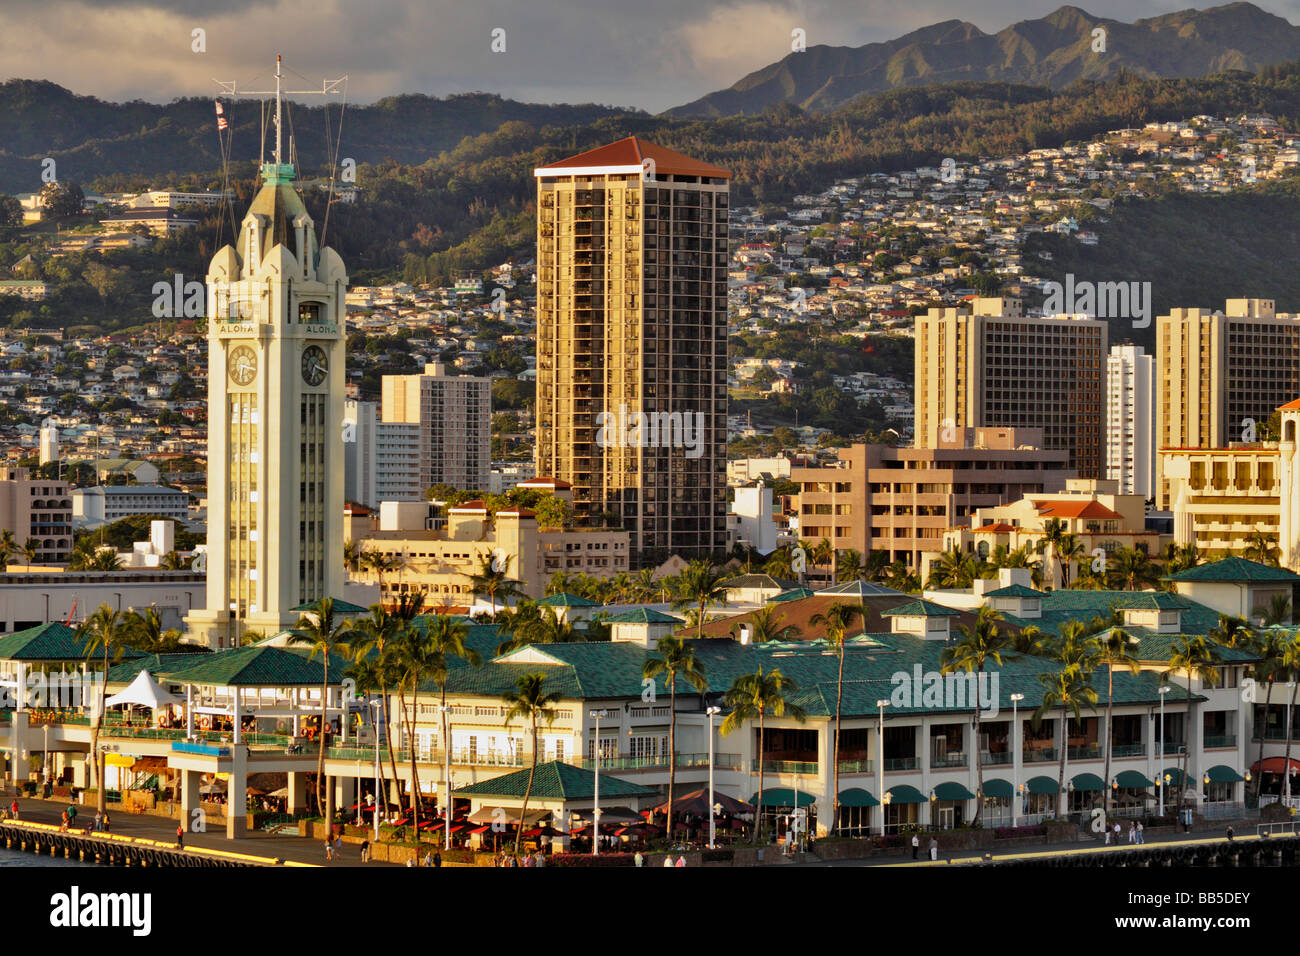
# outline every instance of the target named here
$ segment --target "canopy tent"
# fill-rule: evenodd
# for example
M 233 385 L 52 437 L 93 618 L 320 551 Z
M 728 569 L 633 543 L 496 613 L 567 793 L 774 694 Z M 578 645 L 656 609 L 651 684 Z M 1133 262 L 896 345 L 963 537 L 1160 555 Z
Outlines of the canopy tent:
M 1236 771 L 1231 768 L 1224 765 L 1217 765 L 1206 770 L 1206 774 L 1211 782 L 1220 783 L 1234 783 L 1244 781 L 1244 777 Z
M 1058 793 L 1058 783 L 1056 780 L 1046 776 L 1037 776 L 1030 779 L 1027 784 L 1028 792 L 1033 795 L 1055 794 Z
M 673 814 L 687 814 L 702 817 L 709 816 L 709 791 L 704 788 L 692 791 L 675 798 L 673 802 Z M 722 807 L 723 813 L 730 815 L 753 813 L 753 805 L 714 790 L 713 803 Z M 654 813 L 666 813 L 669 806 L 666 801 L 654 808 Z
M 520 808 L 507 808 L 485 805 L 476 810 L 467 817 L 469 823 L 485 823 L 490 824 L 498 822 L 505 825 L 515 825 L 520 823 Z M 553 811 L 544 809 L 530 809 L 524 817 L 522 822 L 527 826 L 534 826 L 544 819 L 551 817 Z
M 1261 762 L 1257 762 L 1250 768 L 1253 775 L 1261 772 L 1275 774 L 1283 774 L 1285 763 L 1285 757 L 1268 757 Z M 1300 774 L 1300 760 L 1291 757 L 1290 770 L 1291 775 Z
M 885 792 L 888 798 L 886 802 L 891 803 L 905 804 L 909 803 L 922 804 L 927 802 L 926 797 L 917 789 L 909 785 L 896 785 Z
M 1080 773 L 1072 778 L 1070 782 L 1074 790 L 1086 792 L 1100 792 L 1106 790 L 1106 783 L 1098 776 L 1091 773 Z
M 132 705 L 147 707 L 155 710 L 160 708 L 183 703 L 183 699 L 163 689 L 146 670 L 141 670 L 135 679 L 122 691 L 105 700 L 106 706 Z
M 600 816 L 602 824 L 627 823 L 639 823 L 644 821 L 642 815 L 624 806 L 612 806 L 610 807 L 600 807 Z M 573 810 L 582 819 L 590 821 L 595 808 Z
M 1126 770 L 1117 774 L 1116 779 L 1117 785 L 1122 788 L 1131 788 L 1144 789 L 1154 786 L 1153 782 L 1148 779 L 1138 771 L 1132 770 Z

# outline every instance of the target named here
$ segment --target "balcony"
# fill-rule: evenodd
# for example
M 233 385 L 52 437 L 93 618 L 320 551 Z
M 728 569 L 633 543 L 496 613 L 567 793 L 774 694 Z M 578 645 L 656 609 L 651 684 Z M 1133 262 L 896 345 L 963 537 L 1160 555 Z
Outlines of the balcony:
M 818 762 L 809 762 L 774 760 L 764 760 L 762 768 L 764 773 L 797 774 L 816 775 L 818 771 Z M 759 769 L 759 760 L 751 760 L 751 772 L 757 773 Z
M 885 772 L 906 771 L 912 771 L 917 770 L 919 766 L 919 760 L 915 757 L 904 757 L 902 758 L 886 758 L 883 762 L 883 768 Z
M 1221 748 L 1235 748 L 1237 745 L 1237 735 L 1233 734 L 1229 735 L 1224 735 L 1206 736 L 1204 739 L 1204 749 Z
M 930 763 L 931 768 L 948 768 L 965 767 L 967 763 L 967 759 L 965 754 L 961 752 L 948 752 L 943 754 L 937 754 L 933 755 Z
M 1010 751 L 1002 751 L 997 753 L 989 752 L 982 752 L 980 756 L 981 763 L 985 766 L 998 765 L 1006 765 L 1012 762 L 1013 756 Z
M 1026 748 L 1022 758 L 1024 763 L 1034 763 L 1055 762 L 1059 760 L 1060 754 L 1055 748 Z
M 841 760 L 838 765 L 840 774 L 869 774 L 873 772 L 873 762 L 869 760 L 851 760 L 845 761 Z
M 1135 744 L 1113 744 L 1111 751 L 1112 758 L 1121 758 L 1142 757 L 1146 756 L 1147 750 L 1146 745 L 1141 743 Z

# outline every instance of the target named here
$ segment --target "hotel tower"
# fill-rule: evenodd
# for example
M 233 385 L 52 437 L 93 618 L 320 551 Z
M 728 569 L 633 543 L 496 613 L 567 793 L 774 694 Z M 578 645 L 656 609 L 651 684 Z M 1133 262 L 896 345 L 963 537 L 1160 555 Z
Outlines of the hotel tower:
M 576 518 L 593 524 L 608 523 L 630 531 L 633 566 L 657 562 L 672 552 L 691 559 L 726 548 L 727 277 L 729 172 L 632 137 L 535 169 L 538 188 L 538 385 L 536 407 L 538 474 L 572 483 Z

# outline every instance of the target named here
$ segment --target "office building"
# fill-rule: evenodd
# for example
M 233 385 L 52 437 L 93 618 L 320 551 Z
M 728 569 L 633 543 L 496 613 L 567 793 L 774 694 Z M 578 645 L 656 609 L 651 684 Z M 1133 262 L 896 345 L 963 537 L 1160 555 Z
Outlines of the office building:
M 1228 299 L 1223 312 L 1180 308 L 1157 318 L 1156 351 L 1157 449 L 1225 448 L 1235 442 L 1251 442 L 1268 438 L 1261 430 L 1274 411 L 1300 393 L 1300 315 L 1276 313 L 1273 300 L 1257 299 Z M 1172 505 L 1169 483 L 1162 475 L 1163 461 L 1157 457 L 1156 507 L 1163 509 Z
M 421 480 L 421 425 L 417 422 L 386 422 L 382 420 L 378 402 L 346 401 L 345 406 L 344 432 L 345 476 L 345 499 L 376 509 L 382 501 L 420 501 L 427 486 Z
M 582 522 L 620 526 L 631 532 L 634 564 L 652 564 L 672 553 L 693 559 L 725 550 L 727 537 L 726 491 L 728 171 L 632 137 L 535 169 L 538 188 L 538 306 L 537 472 L 573 483 L 576 518 Z
M 441 362 L 427 364 L 423 373 L 411 375 L 387 375 L 383 377 L 381 418 L 383 422 L 417 424 L 420 429 L 420 493 L 438 483 L 464 490 L 480 490 L 488 487 L 491 458 L 491 406 L 490 379 L 482 377 L 449 375 Z
M 1107 361 L 1106 396 L 1106 478 L 1117 481 L 1121 493 L 1152 497 L 1155 471 L 1154 377 L 1153 360 L 1140 345 L 1112 346 Z
M 1108 323 L 1081 315 L 1024 317 L 1016 300 L 974 299 L 971 311 L 953 308 L 933 309 L 915 320 L 915 445 L 935 448 L 944 429 L 990 427 L 1043 429 L 1043 448 L 1068 450 L 1070 467 L 1083 477 L 1100 477 L 1104 468 L 1103 419 Z
M 36 564 L 42 564 L 67 561 L 71 553 L 73 542 L 73 504 L 66 482 L 33 478 L 25 467 L 0 467 L 0 530 L 11 530 L 16 546 L 22 547 L 31 542 Z M 26 560 L 16 554 L 8 557 L 14 563 Z

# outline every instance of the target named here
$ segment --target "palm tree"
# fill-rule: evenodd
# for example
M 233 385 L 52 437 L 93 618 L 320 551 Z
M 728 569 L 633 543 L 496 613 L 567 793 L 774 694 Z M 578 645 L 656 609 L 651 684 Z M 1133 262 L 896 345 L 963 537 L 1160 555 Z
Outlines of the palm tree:
M 1280 640 L 1278 649 L 1280 653 L 1277 662 L 1278 671 L 1291 683 L 1291 693 L 1289 705 L 1286 714 L 1286 738 L 1285 753 L 1283 765 L 1284 781 L 1283 796 L 1285 801 L 1291 797 L 1291 762 L 1290 757 L 1293 733 L 1293 718 L 1297 688 L 1300 684 L 1300 635 L 1293 635 Z
M 121 612 L 104 603 L 86 619 L 78 630 L 78 637 L 84 640 L 83 654 L 88 659 L 97 653 L 102 654 L 103 673 L 99 685 L 99 698 L 96 721 L 92 729 L 91 750 L 97 788 L 97 807 L 102 814 L 106 809 L 106 790 L 104 768 L 104 758 L 98 747 L 100 732 L 105 717 L 107 678 L 111 657 L 114 661 L 120 658 L 126 646 L 126 634 Z
M 862 576 L 864 569 L 861 552 L 851 548 L 843 550 L 839 554 L 836 572 L 836 579 L 838 583 L 849 583 L 857 580 Z
M 424 606 L 424 595 L 419 593 L 401 595 L 393 612 L 396 625 L 392 648 L 395 682 L 399 697 L 399 707 L 406 729 L 411 765 L 411 786 L 410 805 L 417 844 L 419 840 L 420 787 L 418 779 L 416 727 L 419 689 L 422 682 L 433 673 L 439 662 L 426 630 L 415 624 Z
M 654 568 L 641 568 L 632 579 L 632 590 L 633 600 L 638 603 L 653 601 L 655 595 L 659 593 L 660 589 L 654 577 Z
M 794 578 L 792 558 L 789 549 L 782 548 L 774 551 L 763 565 L 762 570 L 776 578 L 787 580 Z
M 36 563 L 38 549 L 40 548 L 40 543 L 35 537 L 28 537 L 19 550 L 26 564 L 30 566 Z M 113 559 L 112 567 L 95 567 L 90 570 L 120 570 L 120 562 L 115 551 L 109 550 Z M 106 553 L 101 550 L 100 554 Z
M 543 673 L 528 673 L 517 678 L 515 692 L 503 694 L 503 701 L 509 705 L 505 719 L 506 725 L 516 718 L 528 721 L 531 728 L 531 740 L 532 758 L 516 836 L 514 853 L 518 855 L 537 764 L 538 748 L 537 744 L 538 720 L 543 719 L 548 725 L 555 719 L 556 711 L 551 705 L 561 699 L 562 695 L 558 692 L 546 693 L 544 688 L 546 677 Z M 594 820 L 593 825 L 593 839 L 598 839 L 599 820 Z M 595 755 L 599 760 L 599 744 L 597 740 Z
M 702 637 L 702 631 L 708 606 L 724 601 L 726 589 L 723 583 L 727 577 L 717 571 L 710 561 L 703 559 L 694 560 L 682 571 L 678 598 L 673 603 L 674 608 L 683 608 L 693 604 L 698 605 L 697 636 Z
M 160 569 L 172 571 L 186 570 L 188 563 L 179 552 L 173 549 L 165 554 L 162 558 L 160 564 Z
M 962 552 L 954 546 L 942 552 L 931 564 L 928 577 L 928 585 L 933 588 L 969 588 L 978 574 L 978 562 L 973 556 Z
M 880 582 L 885 576 L 890 563 L 887 551 L 872 549 L 867 554 L 862 571 L 862 577 L 873 582 Z
M 1012 649 L 1015 653 L 1028 656 L 1040 656 L 1044 650 L 1044 646 L 1049 640 L 1049 635 L 1036 625 L 1029 625 L 1020 629 L 1014 636 L 1012 640 Z
M 534 601 L 521 598 L 513 609 L 503 609 L 493 618 L 499 634 L 507 635 L 507 639 L 501 642 L 494 651 L 499 656 L 526 645 L 533 643 L 537 640 L 536 632 L 541 619 L 542 606 Z
M 1182 671 L 1186 676 L 1187 703 L 1185 719 L 1183 755 L 1181 770 L 1182 778 L 1179 805 L 1180 811 L 1186 798 L 1187 782 L 1186 776 L 1189 748 L 1193 703 L 1191 686 L 1193 679 L 1198 679 L 1211 686 L 1217 682 L 1219 672 L 1214 663 L 1215 658 L 1204 636 L 1180 635 L 1174 639 L 1168 668 L 1163 676 L 1166 680 Z M 1300 664 L 1300 643 L 1296 643 L 1296 661 Z
M 1242 556 L 1248 560 L 1273 566 L 1278 566 L 1280 551 L 1276 543 L 1277 537 L 1257 528 L 1245 537 L 1245 547 L 1242 552 Z
M 1142 548 L 1120 546 L 1110 554 L 1108 562 L 1108 577 L 1123 590 L 1140 590 L 1154 585 L 1159 577 L 1159 568 Z
M 358 635 L 352 648 L 354 659 L 373 659 L 379 684 L 382 713 L 381 720 L 384 737 L 384 747 L 387 751 L 394 785 L 400 787 L 396 764 L 396 756 L 391 745 L 390 720 L 390 689 L 398 682 L 397 661 L 390 647 L 398 632 L 400 620 L 386 610 L 381 602 L 370 607 L 371 616 L 361 621 L 356 628 Z
M 479 571 L 470 577 L 470 585 L 473 595 L 482 594 L 489 597 L 492 617 L 495 617 L 497 598 L 519 598 L 523 593 L 520 581 L 509 577 L 509 568 L 512 555 L 503 555 L 498 563 L 498 559 L 490 555 L 479 555 L 480 564 Z
M 1263 626 L 1278 626 L 1292 623 L 1292 607 L 1290 598 L 1284 594 L 1273 595 L 1267 608 L 1257 607 L 1253 609 L 1253 613 L 1260 616 Z
M 1201 560 L 1195 544 L 1178 545 L 1170 542 L 1166 547 L 1163 557 L 1166 573 L 1172 575 L 1199 565 Z
M 800 632 L 799 628 L 793 625 L 783 624 L 784 616 L 777 606 L 769 604 L 750 614 L 747 622 L 750 632 L 750 641 L 755 644 L 786 640 L 798 636 Z M 732 636 L 736 638 L 740 625 L 735 625 L 731 630 Z
M 824 612 L 819 612 L 809 619 L 811 625 L 825 624 L 826 643 L 837 654 L 837 685 L 832 769 L 833 777 L 833 789 L 831 830 L 838 831 L 839 793 L 839 762 L 843 681 L 846 634 L 855 621 L 863 616 L 863 608 L 837 601 Z
M 1086 548 L 1074 533 L 1068 533 L 1062 536 L 1056 555 L 1061 564 L 1063 576 L 1063 587 L 1068 588 L 1070 584 L 1070 569 L 1080 563 L 1087 553 Z
M 4 529 L 0 534 L 0 570 L 3 570 L 18 550 L 12 529 Z
M 572 576 L 562 571 L 556 571 L 551 575 L 545 587 L 545 596 L 569 592 L 573 586 L 572 581 Z
M 357 574 L 367 565 L 368 556 L 361 543 L 350 539 L 344 542 L 343 553 L 345 567 L 350 573 Z
M 764 767 L 764 727 L 767 713 L 775 717 L 788 716 L 802 723 L 807 718 L 804 710 L 788 698 L 797 690 L 794 680 L 784 676 L 778 667 L 764 674 L 761 663 L 755 672 L 736 677 L 725 695 L 725 702 L 730 711 L 721 726 L 722 735 L 728 736 L 751 720 L 758 720 L 758 756 L 757 760 L 758 784 L 753 841 L 757 846 L 762 829 L 762 810 Z
M 1113 679 L 1115 668 L 1119 666 L 1126 667 L 1135 675 L 1140 671 L 1140 662 L 1129 652 L 1129 647 L 1137 641 L 1121 628 L 1113 627 L 1104 636 L 1100 634 L 1094 638 L 1099 652 L 1098 660 L 1107 666 L 1107 697 L 1104 781 L 1105 785 L 1103 809 L 1109 819 L 1111 792 L 1110 782 L 1113 739 Z
M 357 691 L 365 694 L 367 699 L 378 698 L 381 708 L 387 705 L 384 701 L 388 679 L 385 665 L 379 654 L 369 655 L 354 645 L 354 655 L 351 663 L 345 672 L 345 677 L 354 681 Z M 377 763 L 376 768 L 380 778 L 378 782 L 379 790 L 375 795 L 377 803 L 382 800 L 387 787 L 382 764 Z M 376 723 L 376 747 L 378 747 L 379 728 Z M 387 726 L 384 727 L 385 745 L 387 744 Z M 362 622 L 361 631 L 365 632 L 364 625 L 368 622 Z
M 1050 548 L 1058 568 L 1062 588 L 1066 587 L 1067 581 L 1067 572 L 1061 556 L 1061 550 L 1069 534 L 1063 521 L 1053 517 L 1045 523 L 1041 537 L 1037 540 L 1037 549 L 1039 553 L 1043 553 Z
M 428 663 L 427 676 L 438 686 L 444 752 L 449 755 L 451 747 L 449 708 L 446 703 L 447 684 L 453 659 L 462 659 L 474 668 L 482 665 L 480 655 L 466 644 L 469 632 L 466 626 L 445 615 L 437 615 L 428 622 L 424 639 L 428 649 L 427 659 Z M 446 790 L 444 824 L 449 839 L 452 813 L 451 781 L 449 777 L 444 783 Z
M 1031 716 L 1031 725 L 1037 730 L 1044 715 L 1059 707 L 1061 712 L 1062 738 L 1058 775 L 1057 808 L 1058 819 L 1062 815 L 1061 800 L 1065 790 L 1064 778 L 1068 743 L 1068 720 L 1072 715 L 1076 721 L 1081 719 L 1083 705 L 1095 708 L 1098 696 L 1078 666 L 1062 666 L 1057 670 L 1039 675 L 1038 680 L 1044 687 L 1040 705 Z
M 646 657 L 642 669 L 643 678 L 652 679 L 665 674 L 670 696 L 669 771 L 667 825 L 666 835 L 671 839 L 676 765 L 675 732 L 676 716 L 675 697 L 676 679 L 680 676 L 702 693 L 707 689 L 707 681 L 704 675 L 704 665 L 695 656 L 693 646 L 675 635 L 666 635 L 658 640 L 656 647 L 659 657 Z
M 977 773 L 977 805 L 973 825 L 978 826 L 982 814 L 983 792 L 983 771 L 980 747 L 980 712 L 982 703 L 979 699 L 980 676 L 989 659 L 1002 666 L 1002 653 L 1011 648 L 1011 638 L 997 626 L 1002 616 L 987 604 L 979 608 L 973 629 L 965 625 L 960 627 L 962 638 L 955 645 L 945 648 L 940 657 L 942 674 L 962 671 L 974 675 L 975 698 L 974 705 L 974 744 L 973 748 Z M 998 701 L 992 701 L 993 707 L 997 706 Z
M 824 565 L 831 567 L 833 566 L 836 554 L 831 542 L 826 538 L 822 538 L 814 547 L 809 555 L 814 565 L 820 567 Z M 833 578 L 833 574 L 827 576 Z
M 140 650 L 150 653 L 164 653 L 174 649 L 180 644 L 181 632 L 176 629 L 163 629 L 160 614 L 157 608 L 151 606 L 142 612 L 129 611 L 123 616 L 124 633 L 123 641 Z
M 384 576 L 387 572 L 396 570 L 403 561 L 398 555 L 372 549 L 359 554 L 359 569 L 371 571 L 375 574 L 380 591 L 380 603 L 384 604 Z
M 309 661 L 320 654 L 322 665 L 321 707 L 317 778 L 317 810 L 325 817 L 326 793 L 324 766 L 327 738 L 329 669 L 331 657 L 335 655 L 348 659 L 352 654 L 348 643 L 362 637 L 349 620 L 335 622 L 333 598 L 325 597 L 318 600 L 310 612 L 300 616 L 296 632 L 288 639 L 288 644 L 310 647 Z M 333 820 L 325 819 L 326 827 L 332 825 Z
M 1285 644 L 1289 638 L 1278 631 L 1270 629 L 1259 634 L 1256 650 L 1261 659 L 1253 665 L 1253 676 L 1256 682 L 1263 680 L 1266 686 L 1266 694 L 1259 736 L 1258 765 L 1260 769 L 1255 786 L 1257 800 L 1262 791 L 1263 773 L 1263 754 L 1269 721 L 1268 721 L 1271 703 L 1271 690 L 1276 678 L 1287 675 L 1282 663 Z

